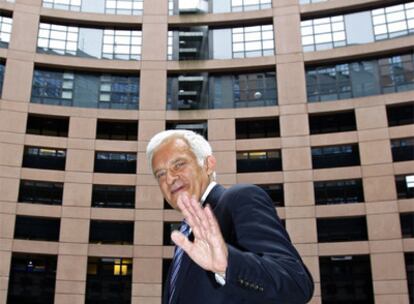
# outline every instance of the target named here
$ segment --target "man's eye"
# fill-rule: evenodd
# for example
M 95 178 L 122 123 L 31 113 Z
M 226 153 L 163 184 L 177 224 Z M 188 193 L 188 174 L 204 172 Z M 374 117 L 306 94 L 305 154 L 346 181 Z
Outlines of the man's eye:
M 156 173 L 155 177 L 157 178 L 155 179 L 159 179 L 158 180 L 165 176 L 166 173 L 164 172 L 159 172 L 157 173 Z
M 177 170 L 183 167 L 186 163 L 183 161 L 182 162 L 178 162 L 174 165 L 174 169 Z

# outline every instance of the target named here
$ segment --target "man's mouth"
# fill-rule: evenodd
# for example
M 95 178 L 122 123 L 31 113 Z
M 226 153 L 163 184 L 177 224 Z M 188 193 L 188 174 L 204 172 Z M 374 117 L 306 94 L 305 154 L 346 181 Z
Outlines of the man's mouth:
M 173 195 L 184 189 L 185 187 L 183 184 L 182 186 L 176 187 L 175 187 L 170 191 L 172 195 Z

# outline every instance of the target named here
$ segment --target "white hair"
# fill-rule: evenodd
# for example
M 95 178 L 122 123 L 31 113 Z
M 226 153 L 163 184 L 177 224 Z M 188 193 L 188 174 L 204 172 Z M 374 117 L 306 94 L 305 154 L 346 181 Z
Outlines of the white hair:
M 152 171 L 152 161 L 154 153 L 163 143 L 170 139 L 175 138 L 180 138 L 184 140 L 188 145 L 190 149 L 194 154 L 200 167 L 203 167 L 208 156 L 212 156 L 212 149 L 210 145 L 206 139 L 200 135 L 192 131 L 188 130 L 167 130 L 158 133 L 151 138 L 148 144 L 146 149 L 146 153 L 147 159 Z M 215 180 L 216 173 L 214 171 L 210 179 Z

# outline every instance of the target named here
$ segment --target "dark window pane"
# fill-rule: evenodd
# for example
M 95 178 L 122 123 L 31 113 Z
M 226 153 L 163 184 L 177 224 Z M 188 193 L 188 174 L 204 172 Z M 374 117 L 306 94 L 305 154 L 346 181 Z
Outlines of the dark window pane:
M 399 175 L 395 176 L 395 180 L 397 192 L 397 195 L 398 199 L 403 199 L 414 198 L 414 174 L 409 174 L 411 175 Z
M 337 100 L 397 92 L 414 90 L 414 53 L 407 54 L 385 57 L 377 59 L 340 63 L 307 68 L 306 73 L 307 90 L 308 102 Z
M 0 97 L 2 93 L 3 82 L 4 78 L 5 66 L 3 62 L 0 62 Z
M 90 225 L 89 243 L 112 244 L 128 245 L 133 244 L 134 226 L 134 222 L 125 221 L 119 222 L 111 221 L 91 220 Z
M 236 119 L 236 139 L 262 138 L 280 137 L 279 124 L 279 119 L 276 117 L 270 117 L 268 118 L 241 119 Z
M 85 303 L 92 304 L 92 303 L 109 304 L 115 303 L 126 304 L 131 303 L 132 270 L 132 259 L 128 258 L 117 258 L 107 257 L 103 258 L 93 257 L 89 257 L 88 261 L 86 289 Z
M 60 218 L 45 218 L 41 217 L 21 216 L 17 215 L 16 218 L 14 237 L 18 239 L 36 240 L 47 241 L 59 241 L 60 225 Z
M 31 134 L 35 134 L 51 136 L 55 136 L 68 137 L 69 119 L 68 117 L 47 116 L 43 116 L 39 115 L 29 114 L 27 121 L 26 133 Z
M 96 137 L 97 139 L 118 140 L 137 140 L 138 128 L 138 121 L 117 121 L 99 120 L 98 118 L 97 127 L 97 132 Z
M 320 181 L 314 183 L 315 203 L 318 205 L 334 204 L 353 203 L 364 202 L 364 196 L 362 183 L 362 179 L 351 179 L 349 180 Z
M 23 167 L 43 169 L 61 170 L 65 170 L 66 155 L 66 151 L 61 149 L 38 147 L 27 147 L 27 145 L 24 149 L 23 162 Z
M 327 304 L 373 304 L 374 302 L 370 259 L 368 255 L 355 255 L 353 256 L 337 256 L 321 257 L 319 258 L 321 281 L 322 303 Z
M 51 182 L 38 181 L 26 180 L 20 180 L 19 194 L 18 201 L 20 202 L 41 204 L 56 205 L 61 205 L 63 196 L 63 183 Z
M 278 171 L 282 170 L 282 164 L 280 150 L 274 150 L 272 151 L 257 151 L 241 152 L 237 152 L 237 173 L 254 172 L 259 172 Z
M 347 144 L 349 145 L 330 146 L 322 147 L 318 147 L 312 148 L 312 163 L 314 169 L 327 168 L 337 167 L 352 166 L 356 166 L 360 165 L 360 161 L 359 154 L 358 144 Z
M 190 130 L 202 136 L 206 139 L 208 139 L 208 135 L 207 122 L 205 121 L 167 121 L 166 124 L 166 130 Z
M 392 154 L 393 160 L 394 162 L 414 160 L 414 137 L 410 138 L 396 139 L 392 139 L 391 142 Z
M 275 207 L 283 207 L 284 205 L 284 197 L 283 184 L 263 184 L 261 185 L 256 185 L 258 186 L 264 190 L 269 196 L 272 200 Z
M 410 304 L 414 303 L 414 253 L 412 252 L 406 252 L 405 255 L 405 262 L 407 278 L 408 287 L 409 295 L 409 302 Z
M 173 259 L 163 259 L 162 266 L 162 282 L 164 282 L 164 285 L 167 280 L 168 274 L 172 260 Z M 163 288 L 162 296 L 163 298 L 162 303 L 164 303 L 164 299 L 165 295 L 164 292 L 165 288 Z
M 132 75 L 106 74 L 98 73 L 89 73 L 76 71 L 62 70 L 53 70 L 36 68 L 34 72 L 32 85 L 31 102 L 36 103 L 92 108 L 134 109 L 138 109 L 139 87 L 139 77 Z
M 172 231 L 177 230 L 179 230 L 181 225 L 181 222 L 164 222 L 163 245 L 168 246 L 173 246 L 175 245 L 171 239 L 171 235 Z
M 348 217 L 346 218 L 318 218 L 317 220 L 318 242 L 333 242 L 356 241 L 368 240 L 366 218 L 364 217 Z
M 124 186 L 102 185 L 93 185 L 92 200 L 92 207 L 113 208 L 135 208 L 135 186 Z
M 393 126 L 405 125 L 410 124 L 414 124 L 414 103 L 409 103 L 411 104 L 391 105 L 387 106 L 387 110 L 388 124 L 390 127 Z
M 35 304 L 54 304 L 55 285 L 57 258 L 56 256 L 35 254 L 27 254 L 13 253 L 11 263 L 7 302 L 9 304 L 22 304 L 26 303 Z
M 326 113 L 310 114 L 309 116 L 310 134 L 316 134 L 328 133 L 339 132 L 352 131 L 356 130 L 356 124 L 355 115 L 353 111 L 348 112 L 332 113 Z
M 136 153 L 112 152 L 95 152 L 94 172 L 107 173 L 126 173 L 124 174 L 132 173 L 136 173 Z
M 403 238 L 413 238 L 414 236 L 414 213 L 401 213 L 400 216 L 401 229 Z
M 277 105 L 276 73 L 272 71 L 267 72 L 231 74 L 213 74 L 209 75 L 205 73 L 189 75 L 181 75 L 177 76 L 173 75 L 168 76 L 167 83 L 167 109 L 172 110 L 197 109 L 205 109 L 249 107 L 270 106 Z

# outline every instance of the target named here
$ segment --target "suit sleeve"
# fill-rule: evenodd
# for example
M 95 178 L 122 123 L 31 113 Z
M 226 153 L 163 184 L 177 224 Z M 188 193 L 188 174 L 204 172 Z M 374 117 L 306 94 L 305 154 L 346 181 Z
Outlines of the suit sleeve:
M 226 285 L 222 287 L 234 298 L 240 297 L 242 303 L 287 303 L 291 304 L 300 303 L 306 303 L 312 297 L 314 286 L 312 278 L 310 274 L 290 240 L 288 235 L 276 213 L 271 200 L 263 190 L 255 186 L 239 185 L 226 191 L 225 196 L 227 213 L 230 215 L 236 239 L 235 246 L 228 244 L 229 255 L 226 276 Z

